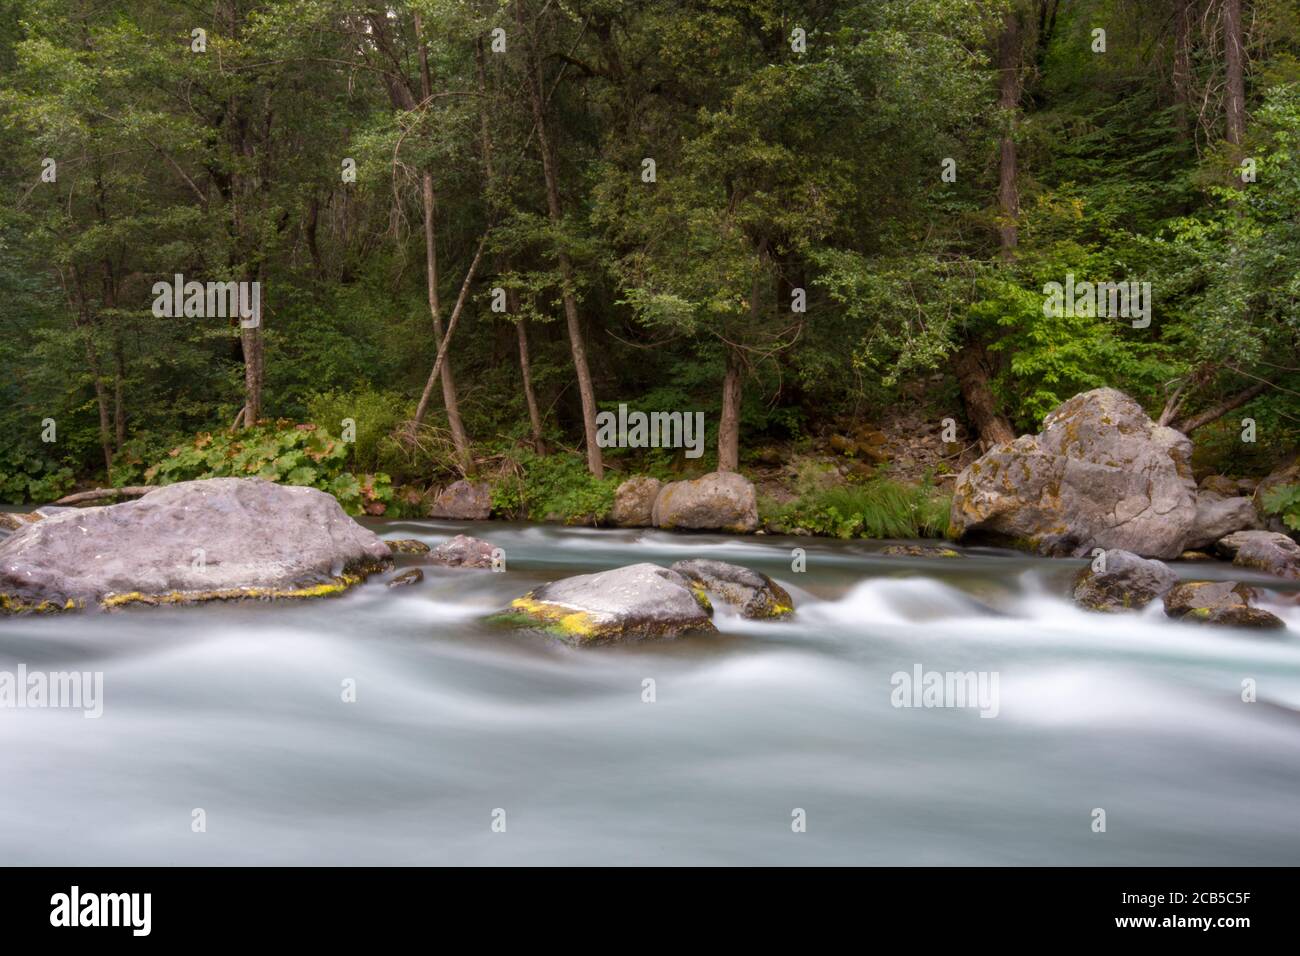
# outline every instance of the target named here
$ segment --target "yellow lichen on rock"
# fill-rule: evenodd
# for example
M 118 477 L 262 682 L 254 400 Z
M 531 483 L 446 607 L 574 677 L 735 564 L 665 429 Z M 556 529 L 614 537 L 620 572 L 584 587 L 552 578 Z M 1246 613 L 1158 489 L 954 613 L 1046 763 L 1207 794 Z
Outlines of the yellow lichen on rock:
M 557 629 L 567 636 L 582 638 L 597 636 L 602 630 L 589 613 L 535 600 L 530 593 L 511 602 L 511 607 L 526 614 L 544 624 Z
M 325 583 L 292 588 L 250 588 L 184 592 L 176 591 L 154 595 L 136 591 L 105 596 L 100 602 L 102 607 L 110 610 L 133 604 L 151 606 L 196 604 L 211 601 L 240 600 L 291 600 L 335 596 L 341 594 L 365 579 L 361 574 L 345 574 Z

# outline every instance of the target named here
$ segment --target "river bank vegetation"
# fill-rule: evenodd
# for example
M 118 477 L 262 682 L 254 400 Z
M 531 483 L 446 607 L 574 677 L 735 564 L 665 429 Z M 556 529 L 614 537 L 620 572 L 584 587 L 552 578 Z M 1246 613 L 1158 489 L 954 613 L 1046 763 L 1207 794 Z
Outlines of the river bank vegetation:
M 490 481 L 496 516 L 600 523 L 621 480 L 638 473 L 668 480 L 737 469 L 755 481 L 765 526 L 845 537 L 943 535 L 953 477 L 986 448 L 1040 427 L 1044 414 L 1076 393 L 1107 385 L 1135 397 L 1151 417 L 1193 437 L 1196 476 L 1263 477 L 1295 449 L 1300 438 L 1300 13 L 1292 0 L 512 0 L 423 0 L 372 7 L 336 0 L 220 0 L 179 6 L 120 0 L 0 0 L 0 502 L 48 502 L 76 489 L 251 475 L 328 490 L 353 514 L 426 515 L 430 493 L 463 476 Z M 620 405 L 647 412 L 705 412 L 706 454 L 694 461 L 677 449 L 600 448 L 595 416 Z M 154 285 L 174 278 L 260 284 L 260 318 L 154 315 Z M 1149 282 L 1148 322 L 1094 308 L 1044 309 L 1048 287 Z M 1276 510 L 1300 513 L 1295 489 L 1278 492 Z

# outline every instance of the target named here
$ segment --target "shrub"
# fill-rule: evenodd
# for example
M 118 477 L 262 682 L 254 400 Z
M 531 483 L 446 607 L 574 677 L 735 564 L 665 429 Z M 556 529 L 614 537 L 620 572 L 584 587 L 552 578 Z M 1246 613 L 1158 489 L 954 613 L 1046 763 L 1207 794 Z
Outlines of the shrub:
M 503 465 L 502 478 L 493 484 L 493 509 L 506 516 L 531 520 L 545 520 L 556 515 L 567 524 L 599 524 L 606 520 L 612 508 L 619 478 L 612 476 L 597 480 L 588 472 L 583 458 L 570 454 L 540 455 L 519 448 L 512 451 Z
M 938 493 L 929 483 L 918 485 L 901 483 L 882 478 L 875 478 L 859 484 L 843 484 L 832 487 L 812 487 L 802 491 L 797 499 L 784 505 L 764 502 L 764 520 L 775 527 L 787 529 L 801 527 L 815 534 L 845 538 L 894 538 L 943 537 L 947 534 L 950 496 Z
M 66 494 L 75 482 L 72 469 L 57 461 L 37 453 L 13 449 L 0 453 L 0 501 L 11 504 L 48 503 Z
M 395 429 L 406 417 L 407 400 L 398 394 L 366 387 L 349 391 L 328 391 L 319 393 L 308 399 L 309 420 L 332 434 L 342 434 L 344 420 L 350 420 L 355 426 L 355 439 L 348 447 L 348 464 L 356 471 L 376 471 L 381 469 L 381 460 L 391 459 L 395 443 L 391 436 Z
M 165 458 L 144 471 L 146 482 L 164 485 L 181 481 L 221 477 L 258 477 L 287 484 L 313 487 L 333 494 L 348 513 L 380 515 L 399 509 L 388 474 L 381 473 L 358 475 L 344 469 L 348 453 L 347 445 L 317 425 L 282 422 L 238 432 L 202 432 L 189 441 L 172 448 Z
M 1267 513 L 1279 515 L 1285 527 L 1295 530 L 1300 530 L 1300 484 L 1278 486 L 1266 491 L 1262 497 L 1263 507 Z

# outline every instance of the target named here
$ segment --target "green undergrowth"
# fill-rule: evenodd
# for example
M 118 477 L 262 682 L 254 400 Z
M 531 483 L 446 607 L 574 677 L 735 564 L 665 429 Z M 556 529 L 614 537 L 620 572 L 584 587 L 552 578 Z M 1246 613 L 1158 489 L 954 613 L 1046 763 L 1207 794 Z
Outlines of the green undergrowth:
M 948 533 L 951 496 L 940 492 L 929 483 L 915 484 L 903 483 L 884 478 L 873 478 L 865 482 L 804 489 L 796 499 L 780 505 L 768 499 L 760 502 L 760 515 L 766 525 L 774 530 L 786 532 L 801 528 L 816 535 L 844 538 L 942 538 Z
M 11 504 L 47 503 L 60 497 L 70 491 L 74 483 L 73 469 L 43 454 L 12 448 L 0 450 L 0 502 Z
M 145 483 L 165 485 L 183 481 L 222 477 L 256 477 L 285 484 L 312 487 L 332 494 L 349 514 L 398 515 L 402 509 L 387 473 L 356 474 L 348 469 L 349 445 L 320 426 L 282 421 L 233 433 L 224 431 L 203 432 L 173 447 L 165 456 L 142 472 Z
M 524 449 L 514 449 L 503 461 L 500 477 L 493 480 L 492 500 L 494 515 L 505 518 L 539 521 L 561 521 L 567 524 L 599 525 L 608 518 L 621 477 L 612 473 L 598 480 L 588 472 L 584 458 L 574 454 L 556 454 L 541 456 Z
M 1266 491 L 1262 497 L 1262 503 L 1266 513 L 1278 515 L 1286 527 L 1295 531 L 1300 531 L 1300 484 L 1279 486 Z

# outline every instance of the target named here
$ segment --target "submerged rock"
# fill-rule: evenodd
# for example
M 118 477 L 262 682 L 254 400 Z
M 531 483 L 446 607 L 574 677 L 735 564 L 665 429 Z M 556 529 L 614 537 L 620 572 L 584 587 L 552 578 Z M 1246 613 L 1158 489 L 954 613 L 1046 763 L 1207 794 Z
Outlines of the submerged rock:
M 461 479 L 448 486 L 437 495 L 431 507 L 430 516 L 434 518 L 461 520 L 487 520 L 491 511 L 491 487 L 485 482 L 473 482 Z
M 953 558 L 961 557 L 961 553 L 951 548 L 917 545 L 890 545 L 882 549 L 880 554 L 888 556 L 925 557 Z
M 460 534 L 434 549 L 433 556 L 437 563 L 450 567 L 462 567 L 491 569 L 493 565 L 493 555 L 499 550 L 488 541 Z
M 752 533 L 758 526 L 757 501 L 755 487 L 749 480 L 734 472 L 713 472 L 693 480 L 668 483 L 661 488 L 654 502 L 652 517 L 654 526 L 666 529 L 724 530 L 739 533 Z
M 1091 610 L 1111 612 L 1141 609 L 1177 585 L 1178 575 L 1161 561 L 1142 558 L 1128 551 L 1112 549 L 1105 552 L 1102 563 L 1105 570 L 1098 571 L 1091 566 L 1083 571 L 1077 579 L 1073 592 L 1074 603 Z
M 721 561 L 701 559 L 689 559 L 676 562 L 670 568 L 701 588 L 713 597 L 738 608 L 742 616 L 757 619 L 786 617 L 794 611 L 793 601 L 788 592 L 768 576 L 750 569 Z
M 428 554 L 431 550 L 428 545 L 416 539 L 390 539 L 385 541 L 392 552 L 396 553 L 412 555 L 421 555 Z
M 616 490 L 614 504 L 609 518 L 613 524 L 620 527 L 648 527 L 653 525 L 653 506 L 663 484 L 658 479 L 647 476 L 635 476 L 621 483 Z
M 717 632 L 711 620 L 711 606 L 680 573 L 648 562 L 596 573 L 580 575 L 546 584 L 513 601 L 509 613 L 501 616 L 518 625 L 538 627 L 574 644 L 593 645 L 625 640 L 674 637 L 691 632 Z
M 131 502 L 56 513 L 0 541 L 0 609 L 11 611 L 68 609 L 96 603 L 109 608 L 130 604 L 181 604 L 212 600 L 251 598 L 302 598 L 337 594 L 390 564 L 390 550 L 381 539 L 348 516 L 332 496 L 311 488 L 281 485 L 254 478 L 217 478 L 163 486 Z
M 1175 430 L 1155 424 L 1133 399 L 1114 389 L 1102 388 L 1077 395 L 1047 414 L 1041 434 L 1024 436 L 995 447 L 961 472 L 955 483 L 950 525 L 957 536 L 983 535 L 1016 544 L 1045 555 L 1082 556 L 1097 548 L 1125 550 L 1144 557 L 1176 558 L 1195 527 L 1197 507 L 1190 462 L 1191 440 Z
M 1286 628 L 1284 622 L 1271 613 L 1249 605 L 1255 594 L 1252 588 L 1232 581 L 1218 582 L 1184 582 L 1171 589 L 1164 597 L 1165 614 L 1178 620 L 1247 628 L 1266 629 Z
M 423 571 L 418 568 L 410 568 L 396 575 L 387 582 L 387 587 L 392 588 L 411 585 L 419 583 L 424 580 L 424 576 Z

